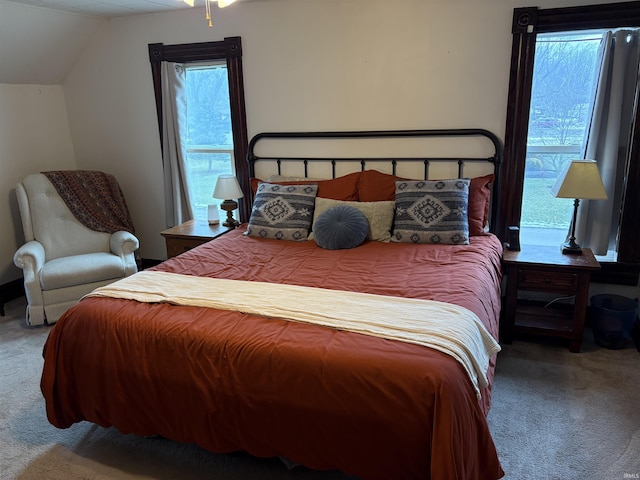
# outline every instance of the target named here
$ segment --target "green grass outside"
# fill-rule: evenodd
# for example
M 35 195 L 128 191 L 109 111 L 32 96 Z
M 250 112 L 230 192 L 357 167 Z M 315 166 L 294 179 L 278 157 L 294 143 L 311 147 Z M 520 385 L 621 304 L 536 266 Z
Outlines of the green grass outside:
M 190 184 L 190 191 L 193 202 L 194 216 L 197 219 L 202 221 L 207 219 L 207 205 L 215 205 L 219 206 L 222 200 L 213 198 L 212 196 L 216 181 L 219 175 L 232 173 L 231 160 L 229 154 L 211 153 L 189 153 L 187 156 Z
M 525 178 L 522 207 L 521 226 L 534 227 L 559 228 L 568 228 L 572 216 L 574 199 L 556 198 L 549 192 L 555 182 L 555 178 Z

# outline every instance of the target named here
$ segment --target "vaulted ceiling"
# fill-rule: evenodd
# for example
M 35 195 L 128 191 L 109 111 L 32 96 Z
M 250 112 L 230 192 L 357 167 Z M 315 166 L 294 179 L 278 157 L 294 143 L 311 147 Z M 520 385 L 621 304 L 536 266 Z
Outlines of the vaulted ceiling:
M 6 0 L 5 3 L 12 3 L 37 7 L 85 15 L 103 17 L 107 18 L 112 17 L 144 13 L 151 13 L 190 8 L 183 0 Z M 199 0 L 196 4 L 204 5 L 204 0 Z
M 192 8 L 182 0 L 0 0 L 0 84 L 15 84 L 61 85 L 97 29 L 111 17 L 167 12 Z M 204 7 L 204 0 L 195 0 L 195 7 Z

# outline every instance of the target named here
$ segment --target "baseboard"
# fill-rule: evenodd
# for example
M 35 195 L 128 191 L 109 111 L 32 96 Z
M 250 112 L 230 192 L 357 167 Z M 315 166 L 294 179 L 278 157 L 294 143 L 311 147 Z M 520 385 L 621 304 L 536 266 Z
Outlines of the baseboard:
M 22 278 L 20 278 L 1 285 L 0 286 L 0 315 L 4 315 L 4 304 L 9 301 L 24 296 L 24 283 Z
M 143 258 L 141 260 L 141 269 L 143 270 L 157 265 L 163 262 L 164 260 L 149 259 Z

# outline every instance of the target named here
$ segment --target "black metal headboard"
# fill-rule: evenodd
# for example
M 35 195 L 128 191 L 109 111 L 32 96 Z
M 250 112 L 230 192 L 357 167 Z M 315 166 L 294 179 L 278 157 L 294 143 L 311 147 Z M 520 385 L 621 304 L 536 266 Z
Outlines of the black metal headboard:
M 398 164 L 422 162 L 422 179 L 429 180 L 432 165 L 444 163 L 455 163 L 457 167 L 457 178 L 465 177 L 465 165 L 486 161 L 492 164 L 495 177 L 491 206 L 491 219 L 497 219 L 499 210 L 500 170 L 503 159 L 503 146 L 501 140 L 492 132 L 482 129 L 430 129 L 424 130 L 359 131 L 323 132 L 271 132 L 259 133 L 252 138 L 248 147 L 249 174 L 253 179 L 256 175 L 256 163 L 260 161 L 271 161 L 277 166 L 277 176 L 282 174 L 284 165 L 290 162 L 302 163 L 304 177 L 309 177 L 309 166 L 318 162 L 331 163 L 331 178 L 335 178 L 338 164 L 349 162 L 358 165 L 359 170 L 363 170 L 385 164 L 391 166 L 391 173 L 396 175 Z M 258 148 L 269 140 L 285 141 L 294 140 L 327 140 L 334 141 L 358 139 L 368 140 L 387 139 L 450 139 L 453 143 L 464 137 L 469 138 L 475 137 L 488 140 L 492 146 L 490 156 L 482 155 L 459 156 L 435 155 L 420 150 L 418 155 L 401 156 L 387 155 L 335 155 L 327 156 L 315 151 L 311 154 L 296 155 L 268 153 L 262 156 L 256 153 Z

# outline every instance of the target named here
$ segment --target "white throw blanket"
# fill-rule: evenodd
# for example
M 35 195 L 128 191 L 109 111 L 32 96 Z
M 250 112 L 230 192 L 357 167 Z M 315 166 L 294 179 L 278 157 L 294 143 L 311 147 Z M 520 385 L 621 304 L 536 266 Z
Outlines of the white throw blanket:
M 491 356 L 500 351 L 500 347 L 475 314 L 465 308 L 444 302 L 361 293 L 291 285 L 200 277 L 165 272 L 143 271 L 95 290 L 85 297 L 106 297 L 127 299 L 150 303 L 168 303 L 177 305 L 198 306 L 242 312 L 268 318 L 275 318 L 322 325 L 337 329 L 423 345 L 450 355 L 464 366 L 478 395 L 481 387 L 488 386 L 486 374 Z

